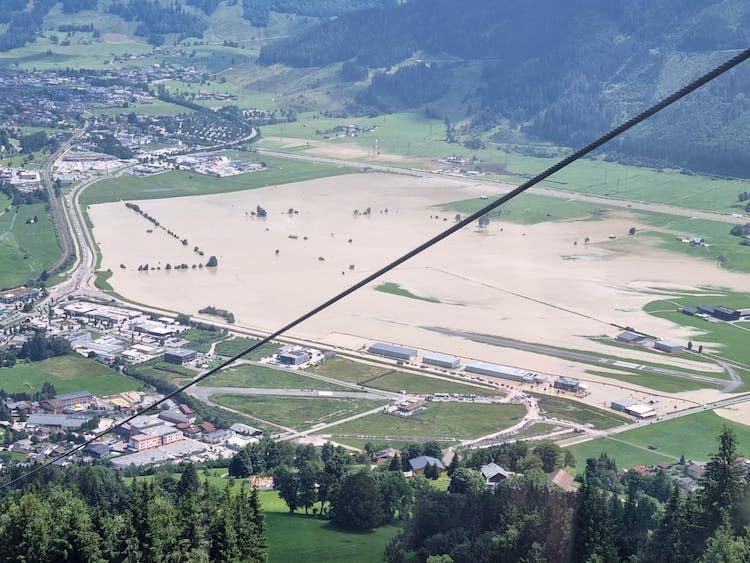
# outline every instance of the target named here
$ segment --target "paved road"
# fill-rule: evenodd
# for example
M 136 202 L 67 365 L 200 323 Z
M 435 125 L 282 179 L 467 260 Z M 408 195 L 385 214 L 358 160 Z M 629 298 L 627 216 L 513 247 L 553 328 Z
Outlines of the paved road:
M 620 199 L 546 187 L 535 187 L 530 189 L 528 193 L 607 206 L 633 209 L 692 218 L 696 218 L 735 224 L 744 224 L 750 220 L 746 217 L 736 217 L 731 214 L 698 210 L 671 205 Z M 369 162 L 354 161 L 323 157 L 258 148 L 257 153 L 293 160 L 297 160 L 366 169 L 383 172 L 409 175 L 421 177 L 431 177 L 446 180 L 454 180 L 465 185 L 467 182 L 484 187 L 489 191 L 487 195 L 498 196 L 506 193 L 517 187 L 496 182 L 436 173 L 426 170 L 406 168 Z
M 429 330 L 443 334 L 460 337 L 473 341 L 550 356 L 613 368 L 620 368 L 648 373 L 691 380 L 723 387 L 722 392 L 731 392 L 743 383 L 734 370 L 729 371 L 730 380 L 704 375 L 699 375 L 674 369 L 663 368 L 627 361 L 605 358 L 594 354 L 557 348 L 539 344 L 528 343 L 496 336 L 478 334 L 439 327 L 423 327 Z
M 55 194 L 51 174 L 52 169 L 56 163 L 86 131 L 89 126 L 89 122 L 85 121 L 84 126 L 63 143 L 58 150 L 49 157 L 40 170 L 42 183 L 47 191 L 50 209 L 62 249 L 62 253 L 59 260 L 49 269 L 49 273 L 54 273 L 60 271 L 69 260 L 74 251 L 73 241 L 67 226 L 66 218 L 59 200 Z

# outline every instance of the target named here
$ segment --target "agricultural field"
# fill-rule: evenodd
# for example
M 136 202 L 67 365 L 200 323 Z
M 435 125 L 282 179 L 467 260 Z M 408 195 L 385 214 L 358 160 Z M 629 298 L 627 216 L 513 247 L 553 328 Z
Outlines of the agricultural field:
M 277 369 L 251 364 L 242 364 L 224 370 L 203 381 L 199 385 L 219 387 L 265 388 L 276 389 L 300 389 L 333 390 L 345 391 L 349 388 L 333 384 L 300 374 L 289 370 Z
M 380 292 L 412 299 L 435 303 L 440 303 L 440 301 L 431 297 L 419 296 L 402 287 L 397 283 L 387 282 L 376 286 L 375 290 Z
M 537 398 L 540 409 L 543 414 L 548 417 L 562 419 L 582 424 L 591 424 L 594 428 L 605 429 L 621 425 L 630 422 L 630 419 L 586 404 L 581 402 L 554 396 L 531 393 L 530 394 Z
M 179 365 L 168 363 L 162 360 L 155 360 L 138 365 L 136 369 L 139 372 L 176 385 L 181 385 L 193 379 L 199 372 L 195 370 Z
M 333 436 L 352 438 L 363 438 L 374 443 L 379 443 L 392 438 L 421 440 L 432 439 L 455 441 L 474 438 L 502 430 L 518 422 L 526 412 L 522 405 L 459 402 L 431 402 L 425 410 L 409 417 L 403 417 L 380 413 L 367 416 L 332 428 Z
M 665 393 L 678 393 L 703 389 L 721 389 L 723 386 L 710 383 L 697 381 L 685 378 L 660 375 L 652 373 L 646 373 L 636 370 L 618 370 L 605 371 L 586 369 L 586 373 L 624 382 L 633 385 L 637 385 Z
M 45 204 L 21 205 L 17 214 L 14 207 L 8 208 L 10 201 L 4 194 L 0 194 L 0 288 L 8 288 L 17 286 L 33 278 L 37 278 L 44 270 L 53 266 L 60 256 L 61 250 L 52 220 L 45 210 Z M 28 219 L 32 219 L 37 216 L 37 222 L 30 224 L 25 223 Z
M 145 177 L 139 177 L 126 175 L 102 180 L 91 185 L 80 195 L 81 205 L 127 200 L 141 200 L 223 193 L 245 190 L 345 174 L 353 172 L 352 168 L 307 162 L 293 161 L 251 154 L 247 154 L 243 157 L 263 161 L 270 167 L 266 170 L 222 178 L 197 174 L 185 171 L 173 171 Z
M 683 173 L 679 170 L 638 167 L 592 159 L 584 159 L 557 173 L 542 184 L 558 189 L 654 203 L 664 203 L 703 210 L 731 212 L 738 193 L 748 190 L 749 183 L 743 180 L 725 179 Z M 370 118 L 357 118 L 356 123 L 362 126 L 377 126 L 376 131 L 351 139 L 347 138 L 345 143 L 354 143 L 365 149 L 371 149 L 376 137 L 381 153 L 430 160 L 423 161 L 423 167 L 432 166 L 431 159 L 455 154 L 455 145 L 445 142 L 445 126 L 441 121 L 427 118 L 420 114 L 402 112 Z M 499 170 L 491 178 L 518 184 L 550 166 L 558 159 L 554 158 L 528 156 L 514 152 L 506 152 L 501 146 L 488 143 L 487 148 L 476 150 L 463 149 L 460 154 L 469 158 L 476 157 L 479 163 L 491 163 Z M 348 123 L 352 120 L 319 117 L 316 113 L 299 114 L 297 123 L 264 127 L 265 137 L 286 137 L 321 141 L 322 137 L 315 135 L 315 130 L 324 130 Z
M 142 384 L 136 380 L 120 374 L 99 362 L 85 358 L 75 353 L 52 358 L 38 362 L 20 363 L 11 368 L 0 368 L 0 389 L 13 393 L 18 392 L 34 393 L 40 391 L 45 382 L 51 382 L 58 393 L 63 393 L 84 390 L 98 396 L 108 395 L 142 388 Z
M 258 341 L 254 339 L 241 337 L 235 337 L 218 343 L 215 348 L 215 353 L 222 356 L 231 357 L 239 353 L 253 345 Z M 244 359 L 257 361 L 264 357 L 273 355 L 279 348 L 279 344 L 267 343 L 256 350 L 244 356 Z
M 276 424 L 301 430 L 309 428 L 318 424 L 327 423 L 386 405 L 381 401 L 341 398 L 327 398 L 313 397 L 309 398 L 293 397 L 217 395 L 210 397 L 212 401 L 218 404 Z

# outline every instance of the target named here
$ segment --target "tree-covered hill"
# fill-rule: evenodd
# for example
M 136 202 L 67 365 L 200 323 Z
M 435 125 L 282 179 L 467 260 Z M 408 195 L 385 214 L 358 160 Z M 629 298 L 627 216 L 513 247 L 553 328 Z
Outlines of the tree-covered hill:
M 741 0 L 670 0 L 622 2 L 614 0 L 538 0 L 471 0 L 461 3 L 450 0 L 414 0 L 407 3 L 357 11 L 324 22 L 295 36 L 262 48 L 258 62 L 268 65 L 278 63 L 298 67 L 324 66 L 345 61 L 373 69 L 391 68 L 384 77 L 377 73 L 358 101 L 362 112 L 419 108 L 438 100 L 448 88 L 469 89 L 460 111 L 470 134 L 492 130 L 499 122 L 508 121 L 528 136 L 565 145 L 578 145 L 718 62 L 750 44 L 750 4 Z M 744 149 L 750 140 L 750 70 L 742 68 L 698 93 L 662 117 L 624 138 L 615 148 L 622 154 L 649 161 L 663 161 L 697 170 L 743 176 L 750 175 L 750 157 Z M 403 67 L 403 61 L 419 53 L 441 60 L 433 73 Z M 480 77 L 465 85 L 467 66 L 481 64 Z

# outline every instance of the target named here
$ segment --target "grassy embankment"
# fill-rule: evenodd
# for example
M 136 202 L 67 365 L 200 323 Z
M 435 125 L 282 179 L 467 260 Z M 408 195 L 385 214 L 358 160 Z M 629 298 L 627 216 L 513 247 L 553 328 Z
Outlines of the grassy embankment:
M 31 279 L 37 278 L 43 270 L 48 269 L 56 263 L 60 256 L 61 250 L 52 219 L 46 211 L 45 204 L 22 205 L 17 213 L 15 207 L 10 207 L 10 199 L 0 193 L 0 288 L 8 288 L 17 286 Z M 37 216 L 38 222 L 27 225 L 26 220 Z
M 58 393 L 64 393 L 85 390 L 99 396 L 140 389 L 143 385 L 135 379 L 122 375 L 98 362 L 86 358 L 74 353 L 49 359 L 38 362 L 20 363 L 11 368 L 0 368 L 0 388 L 8 392 L 21 392 L 32 393 L 40 391 L 44 382 L 52 383 Z

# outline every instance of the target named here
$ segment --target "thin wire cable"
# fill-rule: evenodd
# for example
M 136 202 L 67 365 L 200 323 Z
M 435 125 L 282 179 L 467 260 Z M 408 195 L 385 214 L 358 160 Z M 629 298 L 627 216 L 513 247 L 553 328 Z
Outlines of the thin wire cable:
M 516 188 L 463 219 L 346 289 L 265 337 L 246 349 L 169 393 L 153 404 L 136 412 L 104 431 L 98 433 L 84 442 L 0 486 L 0 488 L 8 487 L 74 454 L 100 438 L 129 423 L 139 416 L 157 407 L 193 386 L 232 364 L 246 355 L 275 339 L 414 257 L 512 199 L 548 177 L 588 154 L 704 85 L 750 58 L 750 48 L 748 48 L 619 126 L 611 130 L 589 144 L 568 156 Z

